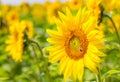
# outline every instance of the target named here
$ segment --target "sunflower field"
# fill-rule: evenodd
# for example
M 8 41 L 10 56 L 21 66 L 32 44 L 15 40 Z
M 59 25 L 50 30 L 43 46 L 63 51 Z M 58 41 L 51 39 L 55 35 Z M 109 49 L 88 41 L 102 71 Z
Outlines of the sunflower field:
M 30 4 L 24 1 L 18 5 L 13 5 L 0 3 L 0 82 L 120 82 L 120 2 L 116 0 L 66 0 L 62 1 L 58 0 L 51 1 L 47 0 L 43 3 L 34 3 Z

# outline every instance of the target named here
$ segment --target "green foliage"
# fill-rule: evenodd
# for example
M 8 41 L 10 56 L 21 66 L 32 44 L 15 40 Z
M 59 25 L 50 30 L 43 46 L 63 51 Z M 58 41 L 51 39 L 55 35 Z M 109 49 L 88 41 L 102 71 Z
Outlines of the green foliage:
M 32 39 L 38 40 L 36 41 L 40 43 L 40 47 L 43 49 L 45 58 L 41 57 L 41 55 L 37 46 L 34 44 L 28 46 L 24 49 L 24 53 L 22 55 L 22 62 L 15 62 L 11 59 L 10 55 L 6 52 L 6 46 L 5 42 L 8 37 L 9 33 L 3 33 L 1 27 L 0 25 L 0 82 L 41 82 L 41 79 L 43 82 L 63 82 L 63 77 L 59 72 L 59 63 L 52 63 L 54 64 L 49 63 L 48 51 L 47 53 L 45 49 L 48 45 L 49 45 L 46 40 L 46 39 L 48 36 L 48 34 L 46 32 L 46 28 L 54 29 L 55 25 L 53 23 L 52 25 L 48 23 L 46 16 L 46 14 L 44 14 L 42 21 L 40 20 L 36 20 L 32 15 L 32 14 L 29 9 L 29 13 L 27 13 L 19 12 L 20 18 L 20 20 L 29 20 L 33 21 L 34 25 L 34 38 Z M 109 31 L 110 27 L 106 24 L 108 20 L 109 19 L 105 19 L 102 23 L 105 25 L 104 28 L 105 39 L 106 39 L 105 45 L 107 45 L 107 48 L 103 50 L 106 55 L 107 53 L 107 56 L 106 57 L 102 59 L 101 67 L 101 71 L 102 79 L 104 82 L 120 82 L 120 46 L 118 42 L 119 42 L 116 36 L 116 33 L 114 32 L 112 33 Z M 96 80 L 95 74 L 90 71 L 86 69 L 85 70 L 84 79 L 83 77 L 84 82 L 95 82 Z M 69 79 L 68 78 L 67 82 L 74 82 Z M 36 52 L 37 60 L 34 54 Z M 34 50 L 32 49 L 32 45 L 34 46 Z M 45 62 L 47 62 L 47 65 L 45 65 Z M 76 11 L 73 12 L 76 13 Z M 75 81 L 78 82 L 78 80 Z M 108 71 L 109 70 L 111 71 Z M 50 80 L 51 78 L 51 81 Z

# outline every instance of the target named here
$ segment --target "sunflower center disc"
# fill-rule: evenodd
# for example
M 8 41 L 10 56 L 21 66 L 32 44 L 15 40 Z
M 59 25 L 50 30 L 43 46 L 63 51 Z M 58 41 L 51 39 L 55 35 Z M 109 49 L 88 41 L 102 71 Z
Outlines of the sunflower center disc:
M 77 37 L 73 37 L 70 41 L 70 48 L 76 51 L 79 51 L 80 49 L 80 44 L 81 46 L 80 41 Z
M 85 54 L 87 50 L 88 42 L 84 33 L 82 32 L 76 32 L 72 34 L 71 33 L 70 37 L 68 37 L 67 41 L 66 39 L 65 49 L 68 56 L 72 59 L 77 60 L 83 57 Z

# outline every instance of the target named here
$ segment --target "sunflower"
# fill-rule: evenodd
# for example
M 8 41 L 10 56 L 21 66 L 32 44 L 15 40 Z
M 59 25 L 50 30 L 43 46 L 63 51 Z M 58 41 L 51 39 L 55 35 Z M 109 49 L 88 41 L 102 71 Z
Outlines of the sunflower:
M 21 27 L 22 27 L 27 31 L 29 39 L 30 38 L 34 37 L 33 36 L 33 22 L 31 21 L 24 20 L 22 21 L 21 22 Z
M 18 61 L 22 61 L 22 54 L 24 49 L 24 45 L 26 41 L 25 34 L 24 32 L 26 31 L 28 33 L 28 37 L 31 38 L 33 37 L 33 26 L 32 22 L 28 21 L 25 21 L 25 20 L 21 22 L 16 22 L 16 23 L 10 26 L 10 31 L 9 29 L 10 33 L 10 34 L 7 41 L 6 40 L 7 48 L 6 46 L 6 51 L 9 52 L 10 56 L 12 56 L 13 60 L 15 60 L 17 62 Z
M 6 51 L 8 51 L 10 55 L 11 57 L 12 55 L 13 60 L 17 61 L 21 61 L 23 59 L 21 57 L 23 56 L 21 56 L 23 52 L 23 48 L 24 44 L 23 45 L 24 41 L 24 38 L 23 40 L 24 36 L 23 31 L 24 29 L 20 27 L 20 23 L 15 23 L 17 24 L 12 24 L 14 25 L 10 26 L 10 34 L 8 38 L 9 38 L 6 42 L 6 44 L 9 46 L 6 47 Z
M 45 7 L 42 5 L 41 5 L 36 4 L 32 5 L 32 13 L 31 11 L 33 18 L 37 21 L 44 22 L 43 19 L 44 19 L 45 11 Z
M 120 34 L 120 15 L 119 14 L 115 14 L 114 16 L 114 13 L 112 17 L 115 23 L 116 27 L 116 28 Z M 115 31 L 111 22 L 111 21 L 106 22 L 109 23 L 107 24 L 109 28 L 110 26 L 109 30 L 111 33 L 115 33 Z
M 7 24 L 5 20 L 3 18 L 3 14 L 1 10 L 0 12 L 0 34 L 3 33 L 3 34 L 7 32 Z
M 101 7 L 100 6 L 101 0 L 88 0 L 87 2 L 86 0 L 87 7 L 92 11 L 93 15 L 94 16 L 95 16 L 97 20 L 100 18 L 101 11 Z
M 8 13 L 10 9 L 10 5 L 6 4 L 2 5 L 4 4 L 1 4 L 1 9 L 2 13 L 4 16 Z
M 71 9 L 73 10 L 77 10 L 82 6 L 84 5 L 84 0 L 67 0 L 67 2 L 66 2 Z
M 12 10 L 9 12 L 8 13 L 6 16 L 6 19 L 9 24 L 10 25 L 16 22 L 19 22 L 19 16 L 17 12 L 13 10 Z
M 0 26 L 0 35 L 2 33 L 3 34 L 7 33 L 7 29 L 8 29 L 7 23 L 3 17 L 1 15 L 0 18 L 0 23 L 1 21 Z
M 115 11 L 120 8 L 120 2 L 119 2 L 116 0 L 101 0 L 102 2 L 103 7 L 104 7 L 106 12 L 110 13 Z
M 60 12 L 61 4 L 59 1 L 57 1 L 53 3 L 47 3 L 50 5 L 47 5 L 46 9 L 47 7 L 47 19 L 50 24 L 54 24 L 53 20 L 51 20 L 55 17 L 54 16 L 58 17 L 58 13 L 57 13 L 59 9 Z
M 77 16 L 73 16 L 68 8 L 66 8 L 66 15 L 60 12 L 58 12 L 60 18 L 55 18 L 55 21 L 57 25 L 57 31 L 55 31 L 48 29 L 46 30 L 47 32 L 51 37 L 46 40 L 51 44 L 53 44 L 46 49 L 49 50 L 49 55 L 50 53 L 49 60 L 52 64 L 53 63 L 57 61 L 60 61 L 60 73 L 63 73 L 64 77 L 64 81 L 65 80 L 70 77 L 72 77 L 74 80 L 78 78 L 80 82 L 82 79 L 84 72 L 84 67 L 86 67 L 95 73 L 98 74 L 98 70 L 96 70 L 100 67 L 100 63 L 101 61 L 99 57 L 105 56 L 105 54 L 100 51 L 102 45 L 104 46 L 103 42 L 104 40 L 102 32 L 98 32 L 100 31 L 96 29 L 97 27 L 97 23 L 95 19 L 89 10 L 86 10 L 86 8 L 80 9 L 76 15 Z
M 23 1 L 20 6 L 22 13 L 27 14 L 28 13 L 30 8 L 29 4 Z

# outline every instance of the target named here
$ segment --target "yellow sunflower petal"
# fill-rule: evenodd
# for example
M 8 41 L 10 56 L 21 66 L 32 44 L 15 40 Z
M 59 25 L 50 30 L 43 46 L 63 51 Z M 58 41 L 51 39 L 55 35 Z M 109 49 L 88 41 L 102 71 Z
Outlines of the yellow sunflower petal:
M 64 72 L 67 62 L 69 58 L 66 56 L 65 56 L 61 59 L 60 64 L 60 68 L 59 66 L 60 73 Z
M 55 62 L 61 59 L 65 56 L 65 52 L 64 49 L 60 49 L 62 50 L 59 50 L 53 53 L 50 53 L 49 60 L 51 63 Z
M 64 75 L 64 80 L 66 80 L 69 76 L 70 78 L 71 73 L 72 73 L 71 69 L 73 65 L 74 62 L 72 61 L 74 60 L 68 59 L 65 70 Z
M 51 52 L 59 50 L 63 48 L 63 46 L 59 45 L 53 45 L 55 46 L 50 46 L 46 48 L 46 50 L 51 51 Z
M 77 71 L 76 69 L 78 77 L 78 78 L 80 82 L 82 82 L 83 72 L 84 74 L 84 63 L 82 57 L 78 62 L 77 69 L 76 67 Z M 74 68 L 74 70 L 75 70 L 75 69 Z
M 98 74 L 98 70 L 97 70 L 95 62 L 94 62 L 90 59 L 88 55 L 85 55 L 84 57 L 84 61 L 85 67 L 86 67 L 97 74 Z
M 59 32 L 47 29 L 46 32 L 50 34 L 50 36 L 52 36 L 54 38 L 59 38 L 63 37 L 62 34 L 59 33 Z
M 71 12 L 67 6 L 66 10 L 66 14 L 69 18 L 73 18 L 72 14 L 71 13 Z
M 95 35 L 99 32 L 98 30 L 94 30 L 94 31 L 89 32 L 87 36 L 89 40 L 93 39 Z
M 65 16 L 66 15 L 58 11 L 59 16 L 61 20 L 66 20 L 68 18 Z

